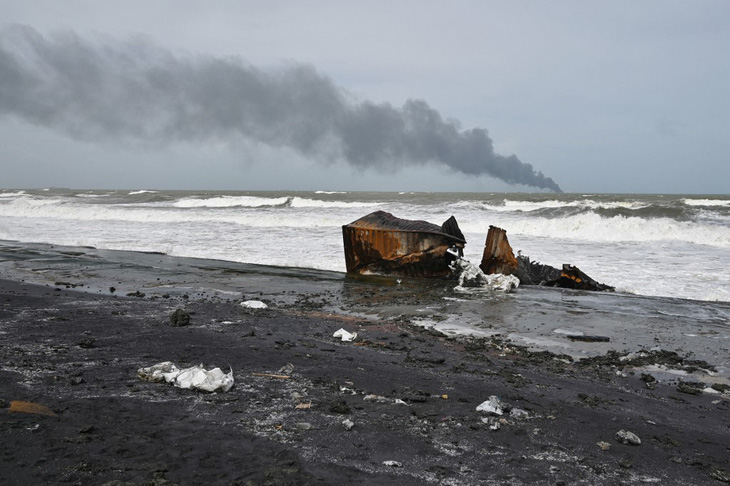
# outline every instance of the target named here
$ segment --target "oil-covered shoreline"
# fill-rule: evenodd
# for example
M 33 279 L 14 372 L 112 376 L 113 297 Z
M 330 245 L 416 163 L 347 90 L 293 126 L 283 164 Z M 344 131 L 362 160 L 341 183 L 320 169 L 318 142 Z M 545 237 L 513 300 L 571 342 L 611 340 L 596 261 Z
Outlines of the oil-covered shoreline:
M 648 481 L 670 484 L 699 484 L 730 480 L 727 448 L 730 400 L 721 379 L 723 365 L 710 354 L 688 353 L 679 332 L 652 351 L 621 326 L 664 319 L 670 329 L 681 317 L 663 301 L 655 305 L 668 315 L 636 318 L 631 306 L 647 308 L 630 296 L 595 297 L 586 293 L 519 289 L 517 295 L 489 296 L 456 295 L 445 282 L 417 283 L 352 279 L 336 273 L 175 258 L 161 255 L 3 242 L 0 261 L 0 363 L 0 424 L 3 434 L 1 479 L 4 484 L 327 484 L 339 483 L 418 484 L 614 484 Z M 236 383 L 229 392 L 209 394 L 138 380 L 136 369 L 169 360 L 184 366 L 200 364 L 233 370 Z M 594 334 L 593 316 L 611 320 L 608 343 L 571 341 L 559 332 L 549 332 L 556 343 L 569 343 L 564 354 L 556 344 L 528 348 L 529 333 L 522 328 L 500 333 L 510 321 L 522 322 L 524 328 L 548 326 Z M 481 320 L 482 333 L 466 336 L 456 332 L 460 320 Z M 181 308 L 191 317 L 186 326 L 171 326 L 170 315 Z M 344 342 L 331 336 L 340 327 L 359 334 L 355 341 Z M 250 298 L 266 302 L 268 309 L 246 309 L 239 303 Z M 495 396 L 500 409 L 490 412 L 476 408 Z M 620 431 L 635 433 L 642 443 L 630 445 Z M 48 408 L 22 410 L 21 401 Z

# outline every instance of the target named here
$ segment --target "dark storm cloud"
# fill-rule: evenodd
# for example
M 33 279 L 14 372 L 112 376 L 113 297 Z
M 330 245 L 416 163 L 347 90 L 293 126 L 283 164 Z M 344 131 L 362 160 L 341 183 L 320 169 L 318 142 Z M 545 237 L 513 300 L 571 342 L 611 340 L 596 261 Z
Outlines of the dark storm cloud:
M 181 140 L 197 142 L 251 140 L 277 147 L 288 147 L 319 160 L 342 157 L 354 166 L 379 168 L 436 161 L 465 174 L 487 174 L 507 182 L 560 191 L 556 183 L 513 155 L 508 157 L 496 154 L 486 130 L 478 128 L 463 130 L 455 121 L 447 121 L 424 101 L 409 99 L 401 109 L 390 105 L 354 101 L 341 89 L 310 66 L 293 64 L 279 69 L 262 70 L 236 59 L 199 56 L 177 56 L 168 51 L 143 41 L 123 43 L 89 41 L 69 32 L 45 38 L 30 27 L 14 25 L 0 30 L 0 114 L 17 116 L 29 122 L 54 129 L 83 140 L 124 140 L 165 143 Z

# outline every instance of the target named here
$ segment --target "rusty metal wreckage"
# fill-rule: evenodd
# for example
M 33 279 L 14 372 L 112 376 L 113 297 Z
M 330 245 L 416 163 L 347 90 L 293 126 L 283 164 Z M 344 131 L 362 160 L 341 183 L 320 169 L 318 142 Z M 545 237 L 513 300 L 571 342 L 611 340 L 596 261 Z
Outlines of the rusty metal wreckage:
M 401 219 L 383 211 L 376 211 L 342 227 L 347 272 L 351 274 L 372 274 L 405 277 L 425 277 L 448 278 L 453 276 L 452 261 L 463 256 L 463 251 L 466 241 L 453 215 L 440 226 L 425 221 Z M 505 229 L 490 226 L 487 236 L 480 268 L 486 274 L 516 275 L 522 285 L 540 285 L 596 291 L 613 290 L 613 287 L 597 282 L 572 265 L 566 264 L 560 269 L 530 261 L 529 257 L 520 255 L 516 257 L 509 243 Z

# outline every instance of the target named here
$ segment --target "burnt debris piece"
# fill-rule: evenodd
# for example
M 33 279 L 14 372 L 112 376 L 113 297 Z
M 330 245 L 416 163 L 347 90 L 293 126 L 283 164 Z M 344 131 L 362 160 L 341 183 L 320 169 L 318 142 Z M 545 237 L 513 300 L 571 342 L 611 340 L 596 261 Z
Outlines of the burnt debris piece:
M 614 291 L 613 287 L 597 282 L 573 265 L 564 264 L 562 270 L 548 265 L 530 261 L 529 257 L 520 255 L 516 258 L 507 238 L 506 231 L 498 227 L 490 226 L 486 241 L 480 269 L 486 274 L 499 273 L 516 276 L 522 285 L 535 285 L 552 286 L 584 290 L 603 291 Z
M 463 249 L 466 242 L 454 216 L 450 217 L 442 226 L 418 220 L 405 220 L 383 211 L 376 211 L 342 227 L 347 273 L 427 277 L 451 277 L 452 270 L 449 264 L 456 258 L 463 255 Z

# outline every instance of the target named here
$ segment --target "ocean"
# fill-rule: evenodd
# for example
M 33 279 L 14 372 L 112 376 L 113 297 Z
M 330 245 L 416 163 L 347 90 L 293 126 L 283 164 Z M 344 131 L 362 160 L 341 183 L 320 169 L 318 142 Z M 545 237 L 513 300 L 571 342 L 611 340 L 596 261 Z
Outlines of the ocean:
M 535 261 L 559 267 L 566 262 L 577 266 L 595 280 L 615 287 L 619 293 L 730 303 L 730 196 L 684 195 L 471 193 L 292 191 L 221 192 L 189 191 L 44 189 L 44 190 L 0 190 L 0 239 L 5 240 L 163 253 L 171 255 L 345 272 L 341 226 L 375 210 L 383 210 L 402 218 L 425 220 L 439 225 L 453 214 L 466 238 L 465 258 L 479 264 L 490 224 L 506 229 L 511 247 Z

